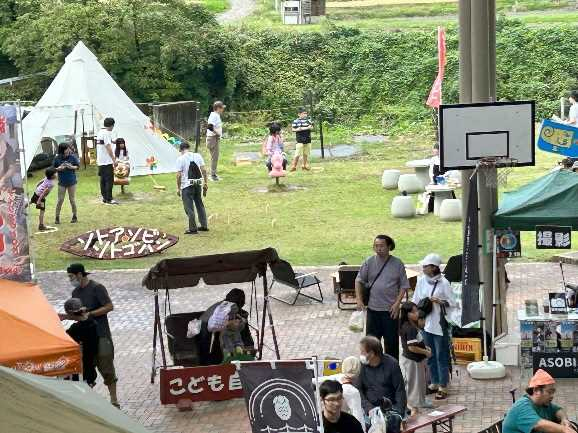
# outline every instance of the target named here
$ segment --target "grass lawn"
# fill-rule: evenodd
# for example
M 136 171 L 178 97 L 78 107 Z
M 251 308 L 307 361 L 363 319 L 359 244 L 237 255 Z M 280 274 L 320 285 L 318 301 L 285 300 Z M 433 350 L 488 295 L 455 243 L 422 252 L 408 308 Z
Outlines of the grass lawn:
M 215 13 L 220 13 L 225 11 L 230 8 L 228 0 L 193 0 L 189 2 L 192 4 L 200 4 L 206 7 L 210 12 Z
M 282 25 L 280 14 L 274 10 L 273 3 L 267 0 L 257 0 L 257 9 L 254 14 L 237 23 L 233 23 L 229 25 L 241 25 L 256 29 L 274 28 L 278 30 L 303 32 L 322 31 L 334 25 L 370 30 L 380 29 L 384 30 L 431 30 L 439 26 L 457 25 L 457 2 L 426 0 L 422 2 L 404 1 L 402 5 L 400 0 L 333 0 L 327 3 L 327 15 L 321 19 L 319 23 L 308 25 Z M 561 23 L 575 23 L 578 19 L 578 13 L 570 9 L 576 2 L 562 0 L 558 3 L 550 0 L 519 0 L 516 7 L 515 0 L 498 0 L 496 8 L 499 13 L 505 13 L 531 25 L 537 26 Z
M 211 183 L 205 203 L 210 220 L 210 232 L 194 236 L 184 236 L 185 216 L 176 191 L 174 175 L 158 175 L 155 180 L 168 188 L 163 192 L 154 191 L 149 177 L 133 177 L 125 198 L 115 186 L 115 197 L 123 203 L 118 206 L 100 205 L 97 179 L 94 167 L 81 171 L 78 193 L 79 224 L 69 224 L 70 211 L 68 203 L 64 205 L 59 231 L 52 233 L 33 234 L 32 239 L 35 262 L 38 270 L 58 270 L 79 258 L 59 251 L 62 242 L 89 230 L 117 225 L 155 227 L 180 237 L 179 243 L 162 254 L 141 259 L 112 261 L 84 260 L 88 269 L 133 268 L 146 268 L 162 258 L 261 248 L 271 246 L 276 247 L 281 256 L 298 265 L 331 265 L 339 262 L 358 263 L 369 254 L 372 240 L 377 233 L 388 233 L 396 239 L 398 246 L 396 254 L 408 263 L 415 263 L 430 251 L 436 251 L 446 258 L 461 251 L 461 223 L 444 223 L 431 214 L 407 220 L 393 219 L 390 214 L 390 204 L 397 191 L 384 191 L 379 183 L 384 168 L 404 168 L 405 161 L 427 156 L 431 140 L 426 138 L 414 136 L 387 140 L 386 144 L 362 144 L 362 155 L 346 160 L 314 160 L 314 171 L 293 173 L 282 182 L 304 188 L 296 192 L 256 193 L 255 189 L 273 185 L 262 164 L 235 167 L 232 162 L 233 152 L 256 150 L 260 148 L 260 138 L 250 141 L 224 140 L 221 170 L 222 182 Z M 557 157 L 537 151 L 538 165 L 534 167 L 516 169 L 507 186 L 511 189 L 547 172 Z M 552 253 L 535 251 L 533 233 L 524 235 L 523 253 L 526 260 L 548 259 Z M 54 191 L 47 200 L 47 224 L 52 225 L 56 195 Z M 37 209 L 31 209 L 32 233 L 37 225 Z M 38 172 L 28 185 L 34 185 L 39 178 Z M 328 142 L 343 143 L 342 139 L 334 141 L 329 133 Z

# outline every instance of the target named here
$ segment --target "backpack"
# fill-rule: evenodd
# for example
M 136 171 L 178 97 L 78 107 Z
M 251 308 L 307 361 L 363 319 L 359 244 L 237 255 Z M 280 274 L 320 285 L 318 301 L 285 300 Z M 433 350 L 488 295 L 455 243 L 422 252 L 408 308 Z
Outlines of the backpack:
M 188 174 L 188 178 L 190 181 L 193 180 L 197 180 L 203 178 L 202 173 L 198 165 L 192 159 L 189 161 Z
M 229 319 L 229 315 L 234 304 L 228 301 L 224 301 L 217 306 L 208 321 L 207 328 L 209 332 L 220 332 L 224 330 L 226 324 Z

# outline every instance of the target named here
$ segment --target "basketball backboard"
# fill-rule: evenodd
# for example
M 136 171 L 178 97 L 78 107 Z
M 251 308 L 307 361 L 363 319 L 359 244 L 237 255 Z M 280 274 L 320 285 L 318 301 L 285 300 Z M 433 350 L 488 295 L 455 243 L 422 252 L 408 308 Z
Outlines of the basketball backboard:
M 513 102 L 501 102 L 443 105 L 439 109 L 440 139 L 440 159 L 442 170 L 475 168 L 479 160 L 483 158 L 496 158 L 498 168 L 500 159 L 508 160 L 518 166 L 526 166 L 535 165 L 535 132 L 534 127 L 535 105 L 534 101 L 517 101 Z

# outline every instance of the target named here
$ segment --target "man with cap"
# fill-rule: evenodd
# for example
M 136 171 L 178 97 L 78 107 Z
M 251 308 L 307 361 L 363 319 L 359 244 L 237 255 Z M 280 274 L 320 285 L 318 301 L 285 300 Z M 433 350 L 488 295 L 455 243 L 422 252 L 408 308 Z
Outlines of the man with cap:
M 418 279 L 412 300 L 419 308 L 428 302 L 430 306 L 429 311 L 419 312 L 425 317 L 424 338 L 426 346 L 431 348 L 432 354 L 427 361 L 430 373 L 431 384 L 428 391 L 436 393 L 435 400 L 442 400 L 447 398 L 448 391 L 450 356 L 449 327 L 445 318 L 446 308 L 454 306 L 452 289 L 449 282 L 443 275 L 440 268 L 442 260 L 438 254 L 429 254 L 420 262 L 423 274 Z
M 208 118 L 207 125 L 206 142 L 211 158 L 211 180 L 216 181 L 220 180 L 217 174 L 217 168 L 219 157 L 219 144 L 222 133 L 222 124 L 221 115 L 224 111 L 226 107 L 221 101 L 215 101 L 213 104 L 213 110 Z
M 80 299 L 81 303 L 86 309 L 88 317 L 95 320 L 99 339 L 98 344 L 98 352 L 96 360 L 96 365 L 103 379 L 104 383 L 108 388 L 111 402 L 114 406 L 119 407 L 116 387 L 117 379 L 114 364 L 114 348 L 110 329 L 107 317 L 108 312 L 113 311 L 114 307 L 106 289 L 103 285 L 89 279 L 88 274 L 82 264 L 76 263 L 70 265 L 67 269 L 68 277 L 71 284 L 74 288 L 72 292 L 72 297 Z M 68 314 L 59 314 L 61 320 L 74 320 L 74 317 Z
M 86 309 L 79 298 L 69 298 L 64 305 L 64 309 L 69 318 L 75 321 L 66 331 L 77 343 L 81 344 L 82 354 L 83 380 L 93 387 L 97 378 L 96 367 L 96 360 L 98 353 L 98 340 L 99 340 L 96 321 L 90 317 Z
M 525 395 L 514 403 L 503 421 L 502 428 L 502 433 L 528 433 L 532 432 L 555 433 L 576 433 L 576 431 L 562 408 L 552 402 L 555 394 L 555 381 L 552 376 L 542 369 L 538 369 L 530 381 Z

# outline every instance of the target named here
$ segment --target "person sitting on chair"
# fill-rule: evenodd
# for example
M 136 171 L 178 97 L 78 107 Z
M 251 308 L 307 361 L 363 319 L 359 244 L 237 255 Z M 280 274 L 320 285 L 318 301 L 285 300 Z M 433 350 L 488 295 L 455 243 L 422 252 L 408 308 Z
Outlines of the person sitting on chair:
M 208 308 L 201 316 L 201 330 L 199 336 L 199 343 L 200 361 L 201 365 L 210 365 L 221 364 L 224 358 L 220 343 L 220 335 L 213 335 L 208 329 L 208 323 L 215 310 L 223 301 L 221 300 Z M 250 314 L 242 308 L 245 304 L 245 294 L 242 289 L 235 288 L 228 292 L 224 300 L 236 304 L 239 310 L 238 314 L 246 321 Z M 254 351 L 255 344 L 248 325 L 241 330 L 241 337 L 246 351 Z M 216 340 L 217 344 L 213 344 Z
M 502 433 L 528 433 L 532 432 L 557 433 L 576 433 L 576 425 L 569 421 L 565 412 L 561 407 L 553 403 L 554 394 L 556 390 L 555 385 L 555 381 L 550 374 L 539 368 L 530 380 L 527 390 L 527 394 L 514 403 L 512 407 L 508 412 L 504 420 L 502 427 Z

